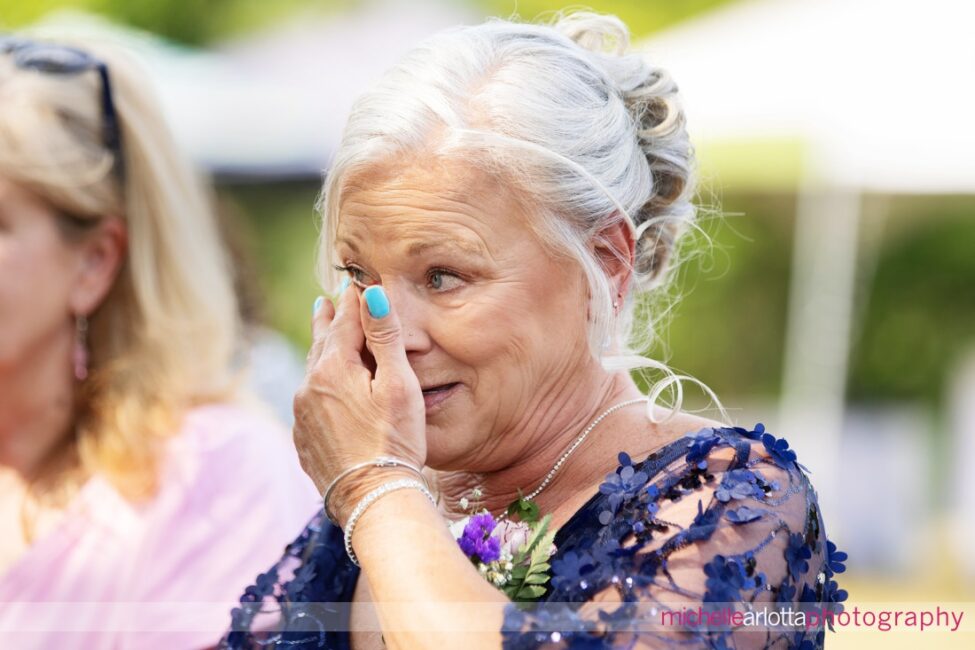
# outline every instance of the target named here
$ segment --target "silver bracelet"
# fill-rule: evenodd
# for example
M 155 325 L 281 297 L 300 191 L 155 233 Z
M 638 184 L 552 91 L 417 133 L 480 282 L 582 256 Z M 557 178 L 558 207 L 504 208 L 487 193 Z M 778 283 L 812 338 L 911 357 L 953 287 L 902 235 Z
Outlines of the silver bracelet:
M 332 480 L 326 489 L 323 496 L 323 507 L 325 515 L 333 524 L 338 525 L 338 521 L 331 512 L 329 506 L 329 500 L 332 493 L 340 480 L 345 477 L 358 470 L 370 467 L 403 467 L 410 470 L 419 475 L 429 492 L 429 487 L 426 478 L 418 468 L 404 461 L 392 457 L 380 456 L 368 461 L 355 464 L 345 469 Z
M 413 488 L 422 492 L 434 506 L 436 506 L 434 498 L 426 486 L 415 479 L 399 479 L 385 483 L 370 492 L 358 502 L 349 518 L 344 531 L 344 543 L 345 549 L 352 563 L 359 566 L 356 555 L 352 547 L 351 540 L 356 523 L 369 506 L 384 495 L 397 490 L 407 488 Z

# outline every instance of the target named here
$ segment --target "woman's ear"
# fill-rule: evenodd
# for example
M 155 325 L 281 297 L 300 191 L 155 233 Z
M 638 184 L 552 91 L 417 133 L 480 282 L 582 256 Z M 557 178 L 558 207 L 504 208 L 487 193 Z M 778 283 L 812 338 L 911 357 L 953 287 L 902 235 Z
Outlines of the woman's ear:
M 635 242 L 633 229 L 625 218 L 620 218 L 604 228 L 597 237 L 594 252 L 604 271 L 610 279 L 613 290 L 612 300 L 621 304 L 628 292 L 629 285 L 632 275 L 635 256 Z
M 123 263 L 127 248 L 127 229 L 123 219 L 113 216 L 102 218 L 97 226 L 78 243 L 77 272 L 69 298 L 70 307 L 74 315 L 88 315 L 95 311 L 107 296 Z

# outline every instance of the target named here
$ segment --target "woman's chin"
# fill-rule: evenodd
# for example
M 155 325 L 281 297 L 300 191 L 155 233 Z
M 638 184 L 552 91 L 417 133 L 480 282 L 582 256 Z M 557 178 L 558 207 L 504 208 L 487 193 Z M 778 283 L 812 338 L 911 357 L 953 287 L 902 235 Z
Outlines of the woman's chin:
M 427 453 L 425 465 L 439 469 L 449 468 L 456 469 L 462 458 L 469 461 L 470 447 L 474 442 L 474 434 L 462 420 L 444 417 L 428 418 L 426 430 L 426 439 Z M 448 412 L 454 409 L 445 409 L 444 416 Z
M 470 462 L 471 446 L 478 444 L 478 423 L 481 419 L 474 406 L 471 393 L 466 384 L 460 384 L 451 394 L 432 407 L 427 407 L 426 418 L 427 466 L 442 468 L 448 466 L 455 469 L 466 466 Z

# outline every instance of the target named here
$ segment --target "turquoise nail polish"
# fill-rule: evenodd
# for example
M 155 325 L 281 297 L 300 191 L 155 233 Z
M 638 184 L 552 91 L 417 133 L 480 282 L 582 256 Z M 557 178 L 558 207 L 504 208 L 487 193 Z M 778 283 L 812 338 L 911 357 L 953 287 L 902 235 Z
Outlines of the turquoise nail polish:
M 337 292 L 341 295 L 347 289 L 350 283 L 350 277 L 346 276 L 342 281 L 340 285 L 339 292 Z
M 323 296 L 318 296 L 315 300 L 313 306 L 313 315 L 317 314 L 321 308 L 324 300 Z
M 366 300 L 368 311 L 373 318 L 379 319 L 385 317 L 390 312 L 390 307 L 388 299 L 382 286 L 378 285 L 373 285 L 364 290 L 363 295 Z

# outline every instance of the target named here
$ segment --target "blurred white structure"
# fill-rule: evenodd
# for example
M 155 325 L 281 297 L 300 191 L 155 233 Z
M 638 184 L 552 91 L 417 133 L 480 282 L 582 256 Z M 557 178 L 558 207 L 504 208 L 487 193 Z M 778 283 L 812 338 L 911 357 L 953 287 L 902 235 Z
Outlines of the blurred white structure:
M 198 163 L 218 174 L 260 177 L 318 177 L 338 144 L 352 101 L 417 42 L 445 27 L 484 19 L 463 3 L 397 0 L 378 0 L 358 4 L 344 13 L 322 15 L 317 13 L 300 14 L 268 30 L 208 51 L 175 46 L 155 36 L 115 24 L 96 16 L 75 12 L 60 12 L 50 15 L 37 28 L 46 35 L 75 35 L 117 43 L 137 54 L 156 84 L 159 97 L 178 141 Z
M 248 327 L 247 338 L 249 342 L 247 365 L 247 387 L 269 407 L 276 418 L 290 430 L 294 424 L 294 416 L 293 405 L 294 397 L 305 376 L 305 367 L 304 362 L 292 343 L 280 332 L 258 325 Z
M 951 509 L 950 514 L 952 527 L 951 536 L 958 558 L 969 581 L 975 581 L 975 555 L 969 545 L 975 537 L 975 491 L 972 487 L 972 463 L 975 458 L 975 347 L 959 362 L 951 382 L 949 393 L 949 426 L 953 434 L 947 456 L 951 472 L 947 487 L 950 492 Z
M 929 516 L 939 499 L 930 493 L 931 478 L 931 418 L 928 412 L 915 406 L 895 403 L 871 408 L 850 408 L 845 417 L 837 460 L 836 475 L 842 487 L 842 497 L 836 501 L 836 509 L 825 511 L 827 533 L 854 561 L 858 571 L 872 570 L 878 573 L 909 575 L 930 557 L 922 551 L 932 540 Z M 847 534 L 837 534 L 837 525 L 846 522 Z M 819 479 L 814 475 L 813 481 L 820 490 Z
M 244 119 L 236 118 L 234 125 L 239 134 L 263 132 L 261 147 L 243 145 L 235 148 L 240 153 L 232 158 L 226 154 L 235 150 L 233 139 L 225 126 L 218 127 L 223 141 L 206 149 L 219 167 L 232 170 L 234 166 L 264 167 L 270 171 L 310 171 L 317 176 L 325 169 L 332 152 L 336 149 L 353 101 L 418 42 L 445 27 L 483 20 L 482 16 L 463 3 L 433 2 L 429 0 L 376 0 L 358 4 L 348 12 L 310 21 L 299 17 L 273 29 L 221 47 L 219 51 L 237 69 L 262 79 L 272 79 L 280 90 L 261 97 L 251 90 L 249 101 L 254 103 Z M 200 121 L 195 128 L 203 131 L 216 125 L 211 119 L 207 124 Z M 248 83 L 242 83 L 239 88 L 248 92 Z M 268 151 L 274 151 L 275 158 L 267 158 Z
M 778 139 L 801 143 L 804 167 L 797 185 L 797 221 L 781 414 L 782 434 L 798 445 L 807 465 L 814 469 L 825 509 L 838 510 L 836 490 L 840 432 L 843 426 L 848 353 L 856 285 L 859 226 L 863 193 L 975 193 L 975 85 L 969 81 L 975 65 L 975 42 L 968 33 L 975 22 L 975 3 L 947 0 L 756 0 L 734 4 L 683 24 L 643 43 L 640 48 L 675 75 L 685 100 L 690 128 L 697 143 L 732 142 L 746 155 L 749 143 Z M 770 158 L 768 168 L 782 163 Z

